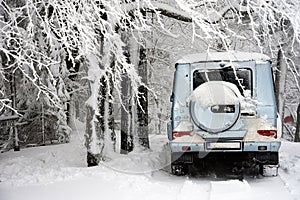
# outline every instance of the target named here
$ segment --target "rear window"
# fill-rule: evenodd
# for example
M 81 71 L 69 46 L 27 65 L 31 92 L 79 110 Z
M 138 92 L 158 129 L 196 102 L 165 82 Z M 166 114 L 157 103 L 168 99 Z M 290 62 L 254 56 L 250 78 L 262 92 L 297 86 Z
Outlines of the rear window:
M 210 81 L 222 81 L 229 82 L 235 84 L 243 96 L 245 90 L 250 90 L 252 95 L 252 73 L 251 69 L 247 68 L 241 68 L 233 70 L 233 68 L 223 68 L 225 69 L 204 70 L 195 70 L 193 73 L 193 90 L 194 90 L 199 86 L 204 83 Z M 236 71 L 236 76 L 235 74 Z

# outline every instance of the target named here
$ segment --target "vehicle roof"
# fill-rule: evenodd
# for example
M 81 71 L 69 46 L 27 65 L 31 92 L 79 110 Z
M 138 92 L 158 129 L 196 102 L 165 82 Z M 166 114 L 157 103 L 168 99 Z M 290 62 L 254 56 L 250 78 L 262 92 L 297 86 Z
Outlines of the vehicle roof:
M 236 52 L 230 51 L 228 52 L 211 52 L 192 54 L 186 55 L 176 62 L 178 64 L 194 63 L 207 62 L 230 61 L 257 61 L 255 62 L 264 61 L 268 61 L 272 60 L 266 55 L 261 53 L 251 52 Z

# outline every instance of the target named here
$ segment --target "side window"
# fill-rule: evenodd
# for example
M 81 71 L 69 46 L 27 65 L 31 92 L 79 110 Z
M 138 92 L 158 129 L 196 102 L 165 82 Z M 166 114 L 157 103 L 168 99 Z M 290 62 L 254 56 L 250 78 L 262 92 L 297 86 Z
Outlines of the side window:
M 200 85 L 206 82 L 211 81 L 222 81 L 229 82 L 235 84 L 243 96 L 245 90 L 250 90 L 252 95 L 253 94 L 252 83 L 252 73 L 251 69 L 247 68 L 240 68 L 235 70 L 235 71 L 231 68 L 223 68 L 225 69 L 205 70 L 195 70 L 193 74 L 193 90 L 197 88 Z

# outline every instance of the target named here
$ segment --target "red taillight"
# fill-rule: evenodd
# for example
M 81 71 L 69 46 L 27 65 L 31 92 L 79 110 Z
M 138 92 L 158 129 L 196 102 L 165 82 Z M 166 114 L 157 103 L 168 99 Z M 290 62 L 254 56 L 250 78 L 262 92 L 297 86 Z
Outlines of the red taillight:
M 172 134 L 172 139 L 177 139 L 175 138 L 181 137 L 186 135 L 190 135 L 191 132 L 189 131 L 184 131 L 180 132 L 176 131 L 173 131 Z
M 257 133 L 263 136 L 267 136 L 277 138 L 277 130 L 258 130 Z

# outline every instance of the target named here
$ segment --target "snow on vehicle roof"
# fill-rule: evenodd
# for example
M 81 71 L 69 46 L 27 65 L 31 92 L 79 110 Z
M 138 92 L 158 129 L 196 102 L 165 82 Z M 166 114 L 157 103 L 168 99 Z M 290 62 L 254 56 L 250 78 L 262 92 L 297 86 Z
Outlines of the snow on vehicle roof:
M 176 62 L 177 64 L 194 63 L 212 61 L 268 61 L 272 59 L 266 55 L 261 53 L 251 52 L 234 52 L 230 51 L 232 52 L 212 52 L 202 53 L 192 54 L 184 56 L 179 60 Z

